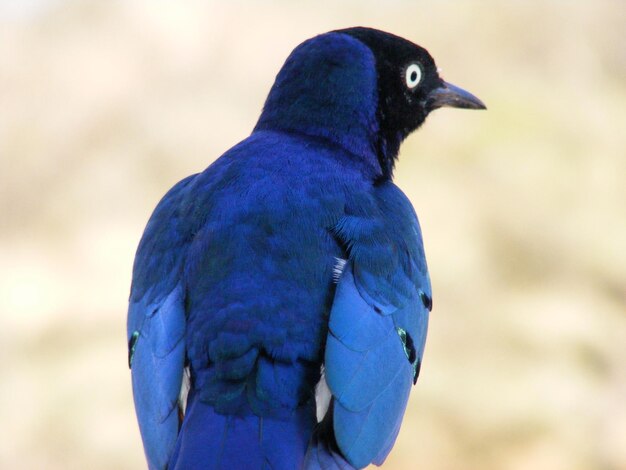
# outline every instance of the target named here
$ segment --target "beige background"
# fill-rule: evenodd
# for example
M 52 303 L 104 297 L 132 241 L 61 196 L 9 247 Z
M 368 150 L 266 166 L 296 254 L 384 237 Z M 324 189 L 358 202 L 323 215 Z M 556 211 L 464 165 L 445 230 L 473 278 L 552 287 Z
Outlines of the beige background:
M 340 27 L 370 25 L 399 34 L 429 48 L 448 80 L 477 94 L 490 107 L 488 112 L 440 110 L 403 146 L 395 180 L 410 196 L 421 219 L 434 289 L 434 307 L 424 366 L 397 443 L 385 469 L 626 470 L 626 88 L 626 7 L 623 1 L 470 1 L 220 2 L 0 0 L 0 468 L 53 469 L 137 469 L 145 466 L 131 401 L 126 355 L 125 321 L 132 257 L 146 220 L 161 195 L 180 178 L 200 170 L 251 131 L 276 72 L 292 48 L 311 35 Z

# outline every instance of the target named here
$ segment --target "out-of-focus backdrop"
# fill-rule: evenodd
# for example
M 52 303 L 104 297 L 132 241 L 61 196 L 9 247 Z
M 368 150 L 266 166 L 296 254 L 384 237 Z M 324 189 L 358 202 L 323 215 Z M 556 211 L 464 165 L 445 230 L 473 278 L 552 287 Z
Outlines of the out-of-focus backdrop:
M 626 7 L 622 0 L 582 2 L 552 1 L 319 1 L 225 2 L 0 0 L 0 467 L 34 469 L 139 469 L 145 466 L 131 399 L 125 335 L 125 314 L 134 251 L 150 212 L 164 192 L 182 177 L 205 168 L 224 151 L 250 133 L 274 77 L 290 50 L 316 33 L 354 25 L 369 25 L 401 35 L 430 49 L 447 80 L 471 90 L 488 104 L 488 112 L 438 111 L 403 146 L 395 179 L 413 202 L 421 219 L 434 290 L 434 306 L 424 366 L 396 445 L 384 468 L 444 470 L 613 470 L 626 469 Z

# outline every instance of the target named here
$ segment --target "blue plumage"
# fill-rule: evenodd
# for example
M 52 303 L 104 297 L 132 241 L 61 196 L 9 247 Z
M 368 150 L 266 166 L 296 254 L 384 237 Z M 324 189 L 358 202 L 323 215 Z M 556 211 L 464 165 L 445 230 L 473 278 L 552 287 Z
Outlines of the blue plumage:
M 421 364 L 432 297 L 419 224 L 409 201 L 390 180 L 400 141 L 421 124 L 428 113 L 441 106 L 481 108 L 478 99 L 438 78 L 432 57 L 423 49 L 400 38 L 373 29 L 355 28 L 318 36 L 296 48 L 279 73 L 254 132 L 201 173 L 190 176 L 173 187 L 159 203 L 146 227 L 135 258 L 128 321 L 129 359 L 137 414 L 149 467 L 153 469 L 350 469 L 383 462 L 396 439 L 409 394 Z M 323 368 L 331 396 L 329 408 L 321 422 L 317 423 L 315 390 Z

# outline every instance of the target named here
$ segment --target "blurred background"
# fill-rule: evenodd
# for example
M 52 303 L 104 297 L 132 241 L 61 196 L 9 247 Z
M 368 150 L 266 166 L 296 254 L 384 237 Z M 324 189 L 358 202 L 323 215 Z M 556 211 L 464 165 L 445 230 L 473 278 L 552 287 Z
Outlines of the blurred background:
M 365 25 L 387 30 L 425 46 L 436 59 L 446 79 L 473 92 L 488 104 L 488 112 L 438 111 L 403 145 L 395 180 L 413 202 L 421 220 L 434 291 L 434 307 L 424 366 L 396 445 L 384 468 L 444 470 L 532 470 L 626 469 L 626 8 L 624 0 L 584 2 L 552 1 L 352 1 L 192 2 L 146 1 L 0 0 L 0 435 L 0 468 L 51 469 L 145 469 L 131 398 L 125 334 L 126 309 L 134 251 L 150 213 L 163 193 L 183 176 L 202 170 L 224 151 L 250 133 L 278 69 L 293 47 L 315 34 L 342 27 Z

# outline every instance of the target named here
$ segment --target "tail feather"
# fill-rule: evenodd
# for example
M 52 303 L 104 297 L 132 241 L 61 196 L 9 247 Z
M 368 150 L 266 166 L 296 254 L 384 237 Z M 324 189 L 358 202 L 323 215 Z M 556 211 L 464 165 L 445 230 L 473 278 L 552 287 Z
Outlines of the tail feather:
M 175 449 L 168 466 L 168 470 L 258 470 L 262 469 L 281 470 L 290 470 L 302 468 L 310 435 L 315 423 L 315 411 L 314 404 L 306 405 L 295 410 L 290 420 L 280 420 L 248 414 L 244 416 L 222 415 L 215 412 L 212 406 L 190 396 L 185 416 Z

